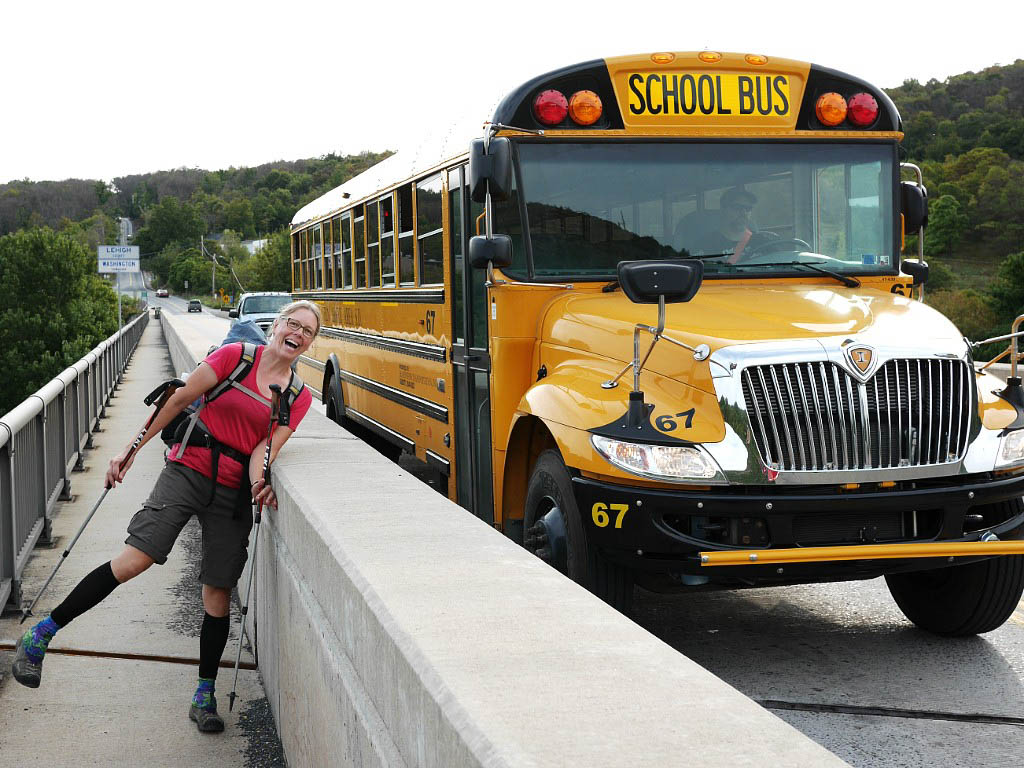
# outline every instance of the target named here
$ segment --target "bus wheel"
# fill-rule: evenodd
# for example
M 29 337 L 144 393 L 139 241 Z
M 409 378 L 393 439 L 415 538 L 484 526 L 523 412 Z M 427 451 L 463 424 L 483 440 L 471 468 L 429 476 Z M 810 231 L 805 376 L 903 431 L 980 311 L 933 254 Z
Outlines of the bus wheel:
M 1018 604 L 1024 591 L 1024 556 L 1015 555 L 996 557 L 963 565 L 918 572 L 886 575 L 886 581 L 891 594 L 904 615 L 921 628 L 939 635 L 959 637 L 989 632 L 1001 626 L 1010 616 Z
M 533 553 L 619 610 L 625 612 L 629 610 L 633 591 L 633 576 L 629 569 L 606 560 L 596 549 L 589 546 L 572 489 L 571 479 L 558 451 L 548 449 L 540 455 L 535 465 L 527 491 L 524 515 L 525 545 Z

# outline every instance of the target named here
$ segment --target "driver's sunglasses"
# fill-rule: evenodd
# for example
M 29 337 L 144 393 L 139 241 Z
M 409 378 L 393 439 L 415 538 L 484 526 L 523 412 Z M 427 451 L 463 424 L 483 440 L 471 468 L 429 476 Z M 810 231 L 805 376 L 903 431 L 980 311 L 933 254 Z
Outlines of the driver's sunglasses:
M 287 327 L 290 331 L 301 331 L 302 335 L 307 339 L 313 339 L 317 333 L 313 329 L 303 325 L 289 316 L 284 319 Z
M 747 215 L 751 214 L 753 210 L 753 206 L 746 205 L 734 203 L 728 206 L 729 208 L 740 211 Z

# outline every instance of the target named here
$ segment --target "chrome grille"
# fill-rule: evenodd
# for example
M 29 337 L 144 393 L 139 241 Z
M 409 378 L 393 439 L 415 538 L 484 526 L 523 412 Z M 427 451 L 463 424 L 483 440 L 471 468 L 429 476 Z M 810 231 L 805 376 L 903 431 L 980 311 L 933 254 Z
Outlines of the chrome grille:
M 888 361 L 864 384 L 839 366 L 827 361 L 763 365 L 746 368 L 742 374 L 742 385 L 752 432 L 764 463 L 780 471 L 819 471 L 888 468 L 940 464 L 959 460 L 965 454 L 973 399 L 968 366 L 963 361 L 948 359 L 904 359 Z

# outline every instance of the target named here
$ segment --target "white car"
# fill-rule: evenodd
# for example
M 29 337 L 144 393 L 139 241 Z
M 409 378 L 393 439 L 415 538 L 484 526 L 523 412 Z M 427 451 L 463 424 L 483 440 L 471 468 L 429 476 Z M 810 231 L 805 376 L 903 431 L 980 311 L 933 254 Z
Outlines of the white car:
M 254 292 L 242 294 L 239 298 L 237 306 L 229 311 L 229 316 L 232 320 L 232 324 L 242 321 L 249 320 L 254 321 L 265 333 L 269 333 L 270 328 L 280 309 L 293 301 L 291 294 L 282 292 Z

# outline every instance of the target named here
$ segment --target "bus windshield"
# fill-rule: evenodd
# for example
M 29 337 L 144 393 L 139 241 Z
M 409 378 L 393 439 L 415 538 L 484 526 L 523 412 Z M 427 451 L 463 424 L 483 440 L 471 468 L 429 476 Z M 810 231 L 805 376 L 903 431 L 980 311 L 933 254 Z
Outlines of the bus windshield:
M 522 143 L 518 147 L 521 189 L 497 211 L 495 230 L 513 236 L 514 263 L 508 272 L 532 278 L 614 278 L 618 261 L 635 259 L 702 258 L 707 276 L 810 273 L 793 262 L 806 262 L 837 273 L 862 274 L 891 271 L 896 260 L 893 199 L 895 154 L 892 144 L 684 143 L 654 142 Z M 523 228 L 519 224 L 518 194 L 525 197 L 529 236 L 533 255 L 532 276 L 527 269 Z

